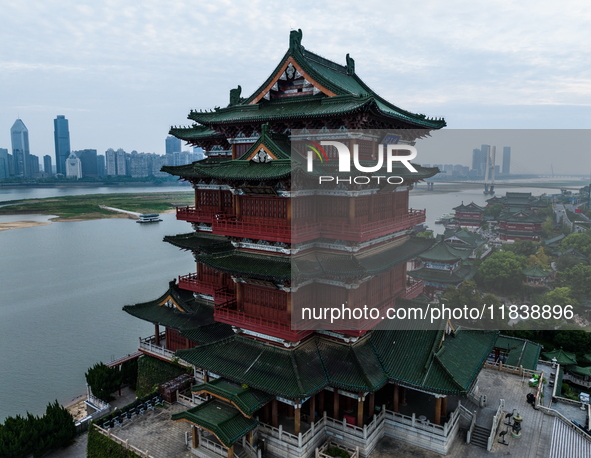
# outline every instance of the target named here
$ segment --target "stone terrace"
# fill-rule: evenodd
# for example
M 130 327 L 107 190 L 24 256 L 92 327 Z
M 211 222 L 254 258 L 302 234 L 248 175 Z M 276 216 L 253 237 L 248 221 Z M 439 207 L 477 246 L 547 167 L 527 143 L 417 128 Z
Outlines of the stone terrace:
M 176 403 L 171 405 L 167 405 L 163 408 L 157 408 L 153 411 L 149 410 L 142 416 L 137 416 L 131 421 L 125 422 L 122 427 L 111 428 L 111 434 L 123 440 L 129 440 L 129 444 L 134 446 L 143 451 L 147 450 L 149 454 L 155 458 L 186 458 L 191 456 L 185 443 L 185 433 L 190 431 L 190 425 L 185 422 L 171 422 L 171 414 L 187 410 L 186 406 Z

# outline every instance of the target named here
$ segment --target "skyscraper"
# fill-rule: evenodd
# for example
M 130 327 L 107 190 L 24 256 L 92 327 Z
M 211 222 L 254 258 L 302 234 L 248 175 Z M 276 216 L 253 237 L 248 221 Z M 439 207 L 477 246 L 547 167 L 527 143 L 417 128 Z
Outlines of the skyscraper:
M 175 152 L 181 152 L 181 140 L 172 136 L 168 136 L 165 141 L 166 145 L 166 154 L 171 154 Z
M 48 175 L 52 175 L 52 161 L 51 156 L 47 155 L 45 155 L 44 157 L 43 155 L 44 172 Z
M 110 176 L 114 176 L 117 175 L 117 166 L 116 155 L 115 151 L 111 148 L 110 148 L 105 152 L 106 174 L 106 175 Z
M 14 175 L 17 176 L 26 177 L 30 176 L 30 172 L 29 168 L 30 164 L 29 153 L 30 155 L 29 146 L 28 130 L 20 118 L 16 120 L 11 129 L 11 134 L 12 150 L 14 165 Z
M 478 176 L 484 175 L 484 171 L 486 162 L 486 152 L 489 145 L 482 145 L 482 149 L 473 149 L 472 162 L 472 170 L 475 170 Z
M 55 146 L 56 168 L 56 173 L 66 175 L 66 161 L 70 154 L 70 141 L 68 120 L 62 115 L 58 115 L 54 122 L 54 138 Z
M 83 177 L 98 177 L 97 162 L 97 149 L 86 149 L 84 150 L 75 151 L 76 156 L 80 159 L 81 163 Z
M 510 167 L 511 151 L 511 147 L 503 147 L 503 153 L 502 170 L 502 174 L 510 174 Z
M 8 150 L 3 148 L 0 148 L 0 179 L 7 178 L 11 175 L 10 171 L 9 162 L 9 157 Z

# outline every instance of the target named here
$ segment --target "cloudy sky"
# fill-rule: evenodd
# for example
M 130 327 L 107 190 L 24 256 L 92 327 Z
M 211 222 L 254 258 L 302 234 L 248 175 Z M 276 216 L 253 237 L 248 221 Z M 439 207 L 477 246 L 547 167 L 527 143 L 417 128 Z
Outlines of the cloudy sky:
M 25 0 L 17 2 L 3 2 L 0 32 L 0 147 L 10 148 L 10 127 L 19 115 L 29 129 L 32 154 L 54 156 L 52 120 L 60 113 L 69 118 L 72 149 L 96 148 L 100 153 L 111 147 L 162 154 L 169 125 L 186 125 L 188 110 L 228 105 L 229 90 L 240 84 L 247 96 L 267 78 L 287 48 L 290 29 L 302 28 L 304 47 L 344 65 L 346 53 L 355 58 L 357 73 L 379 94 L 402 108 L 436 117 L 445 116 L 450 129 L 586 129 L 591 127 L 591 9 L 586 1 L 444 1 L 389 2 L 368 0 L 348 4 L 342 1 L 151 1 L 112 0 L 108 1 Z M 591 171 L 589 144 L 562 149 L 560 163 L 564 173 Z M 547 172 L 552 152 L 538 157 L 539 148 L 513 148 L 514 159 L 532 172 Z M 476 136 L 473 144 L 446 151 L 444 160 L 429 156 L 422 162 L 470 163 L 471 149 L 489 141 Z

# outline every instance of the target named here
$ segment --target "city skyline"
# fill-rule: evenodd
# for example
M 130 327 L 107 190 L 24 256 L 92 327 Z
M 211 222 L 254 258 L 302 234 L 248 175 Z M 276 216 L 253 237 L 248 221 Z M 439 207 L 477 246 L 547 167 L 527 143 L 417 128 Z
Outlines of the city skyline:
M 45 3 L 5 5 L 6 24 L 0 31 L 3 65 L 1 84 L 8 89 L 0 113 L 0 148 L 9 147 L 9 127 L 17 116 L 25 120 L 31 133 L 31 152 L 38 156 L 53 155 L 53 134 L 51 120 L 60 113 L 70 120 L 72 148 L 106 151 L 109 147 L 160 153 L 170 125 L 190 125 L 185 115 L 190 108 L 227 106 L 230 89 L 242 85 L 244 97 L 256 90 L 255 83 L 266 79 L 289 44 L 284 38 L 290 29 L 302 28 L 308 49 L 322 49 L 326 57 L 344 65 L 347 52 L 355 59 L 363 79 L 380 95 L 406 110 L 424 112 L 427 116 L 445 117 L 449 129 L 509 129 L 588 128 L 591 115 L 591 71 L 587 66 L 590 12 L 581 5 L 566 9 L 551 2 L 491 3 L 456 2 L 444 5 L 429 3 L 389 5 L 371 1 L 345 7 L 340 3 L 329 1 L 321 7 L 311 1 L 269 9 L 269 4 L 234 2 L 231 9 L 221 5 L 193 6 L 193 2 L 166 5 L 150 4 L 139 7 L 126 0 L 122 0 L 117 8 L 108 4 L 81 4 L 64 0 Z M 459 153 L 445 160 L 452 163 L 461 161 Z M 401 21 L 409 27 L 391 27 L 392 21 Z M 232 31 L 218 38 L 220 28 Z M 485 21 L 499 27 L 482 27 Z M 258 17 L 267 18 L 262 28 Z

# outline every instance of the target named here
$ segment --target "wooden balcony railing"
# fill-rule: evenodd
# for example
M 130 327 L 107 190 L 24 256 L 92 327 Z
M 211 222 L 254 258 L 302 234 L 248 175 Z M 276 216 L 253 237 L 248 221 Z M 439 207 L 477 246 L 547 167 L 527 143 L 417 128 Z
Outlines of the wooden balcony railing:
M 221 286 L 217 284 L 213 284 L 209 282 L 198 280 L 197 273 L 192 273 L 187 275 L 179 276 L 179 288 L 195 292 L 212 296 L 214 295 L 216 289 L 219 289 Z
M 290 324 L 282 321 L 267 319 L 259 316 L 255 316 L 232 309 L 231 307 L 235 306 L 235 301 L 231 301 L 225 306 L 216 306 L 214 310 L 214 319 L 217 321 L 259 332 L 292 341 L 296 341 L 313 332 L 312 330 L 300 331 L 296 330 L 292 330 Z
M 214 217 L 221 212 L 218 210 L 210 210 L 196 209 L 196 207 L 187 206 L 183 207 L 176 207 L 176 219 L 191 222 L 196 222 L 211 223 L 216 218 Z
M 423 292 L 424 286 L 423 280 L 418 280 L 420 281 L 414 281 L 411 285 L 407 285 L 405 292 L 405 298 L 408 299 L 412 299 L 414 298 Z
M 364 223 L 332 223 L 326 222 L 304 223 L 300 224 L 296 222 L 291 226 L 278 223 L 285 221 L 281 220 L 276 223 L 238 220 L 230 218 L 217 217 L 212 220 L 212 233 L 229 236 L 262 238 L 285 243 L 296 243 L 321 237 L 353 241 L 360 241 L 408 229 L 426 221 L 425 210 L 418 210 L 410 209 L 407 214 L 386 220 Z

